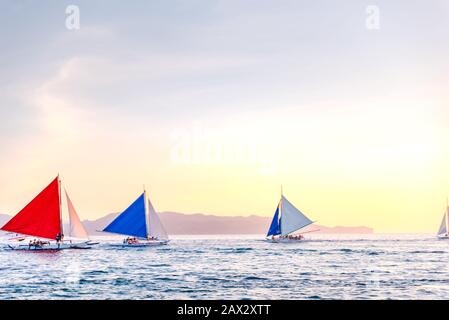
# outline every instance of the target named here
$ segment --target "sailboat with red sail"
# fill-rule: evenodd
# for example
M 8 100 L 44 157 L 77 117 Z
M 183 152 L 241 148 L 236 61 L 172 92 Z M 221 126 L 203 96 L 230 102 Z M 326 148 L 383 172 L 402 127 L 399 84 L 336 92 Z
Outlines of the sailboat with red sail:
M 75 238 L 82 239 L 82 242 L 77 242 L 72 239 L 66 241 L 64 238 L 62 212 L 61 182 L 59 175 L 27 205 L 4 225 L 0 230 L 30 237 L 30 241 L 26 243 L 27 238 L 18 238 L 22 243 L 7 246 L 11 249 L 18 250 L 53 250 L 90 248 L 91 243 L 85 230 L 81 223 L 72 203 L 66 192 L 71 229 L 70 234 L 71 238 Z

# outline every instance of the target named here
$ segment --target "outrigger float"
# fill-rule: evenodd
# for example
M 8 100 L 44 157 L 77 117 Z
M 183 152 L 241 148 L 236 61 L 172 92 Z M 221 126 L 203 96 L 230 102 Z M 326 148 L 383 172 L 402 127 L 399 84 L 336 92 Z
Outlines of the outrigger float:
M 303 235 L 306 232 L 295 234 L 294 233 L 314 223 L 314 222 L 310 219 L 285 198 L 281 190 L 281 198 L 279 202 L 270 226 L 265 240 L 272 242 L 297 242 L 305 239 Z M 308 231 L 310 232 L 314 232 L 319 230 Z
M 128 236 L 122 243 L 113 245 L 115 246 L 126 247 L 143 247 L 163 245 L 168 244 L 169 240 L 168 235 L 162 223 L 151 202 L 147 197 L 146 191 L 144 190 L 143 194 L 138 197 L 131 205 L 112 221 L 107 227 L 102 230 L 104 232 L 118 234 Z
M 61 181 L 58 176 L 25 207 L 5 224 L 0 230 L 8 232 L 17 235 L 13 238 L 8 240 L 16 242 L 8 244 L 8 248 L 14 250 L 23 250 L 32 251 L 74 249 L 89 249 L 97 243 L 91 241 L 77 214 L 75 209 L 66 191 L 66 195 L 70 224 L 69 237 L 66 241 L 64 238 L 62 212 Z

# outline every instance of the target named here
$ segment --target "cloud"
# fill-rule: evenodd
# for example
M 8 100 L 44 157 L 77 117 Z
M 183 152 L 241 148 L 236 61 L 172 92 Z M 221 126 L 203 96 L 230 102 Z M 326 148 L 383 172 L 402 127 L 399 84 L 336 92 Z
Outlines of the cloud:
M 80 128 L 83 122 L 83 109 L 75 105 L 60 92 L 60 85 L 71 78 L 70 63 L 62 65 L 63 66 L 55 76 L 41 85 L 30 98 L 30 104 L 39 110 L 39 120 L 43 132 L 47 137 L 51 137 L 59 141 L 63 140 L 66 141 L 76 139 L 84 132 Z

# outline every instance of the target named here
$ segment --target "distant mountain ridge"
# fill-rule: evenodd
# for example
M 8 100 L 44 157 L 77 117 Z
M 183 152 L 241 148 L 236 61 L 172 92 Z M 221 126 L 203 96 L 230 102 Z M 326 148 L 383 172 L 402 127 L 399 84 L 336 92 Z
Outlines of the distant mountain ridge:
M 4 214 L 0 214 L 0 227 L 4 225 L 11 217 L 8 215 Z
M 249 216 L 219 216 L 199 213 L 193 214 L 186 214 L 174 212 L 161 212 L 160 217 L 168 233 L 172 235 L 195 235 L 218 234 L 265 234 L 271 221 L 272 217 L 266 217 L 253 215 Z M 369 234 L 374 232 L 372 228 L 363 226 L 357 227 L 338 226 L 334 227 L 328 227 L 315 224 L 308 227 L 303 231 L 320 230 L 316 233 L 336 233 Z M 99 232 L 116 217 L 119 213 L 112 213 L 95 220 L 84 220 L 83 223 L 90 235 L 104 235 L 104 233 Z M 8 215 L 0 214 L 0 224 L 1 226 L 11 218 Z

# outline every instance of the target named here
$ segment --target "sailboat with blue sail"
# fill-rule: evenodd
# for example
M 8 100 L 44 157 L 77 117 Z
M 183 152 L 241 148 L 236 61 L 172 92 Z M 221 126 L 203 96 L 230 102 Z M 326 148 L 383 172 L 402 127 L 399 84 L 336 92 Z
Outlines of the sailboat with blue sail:
M 120 246 L 140 247 L 168 244 L 169 240 L 168 235 L 162 223 L 151 202 L 147 197 L 146 191 L 144 191 L 133 203 L 111 222 L 108 226 L 103 229 L 103 232 L 118 234 L 128 236 Z
M 315 222 L 309 219 L 306 215 L 299 210 L 290 202 L 287 199 L 281 192 L 281 197 L 266 236 L 266 239 L 273 242 L 286 242 L 299 241 L 305 238 L 300 234 L 292 235 Z

